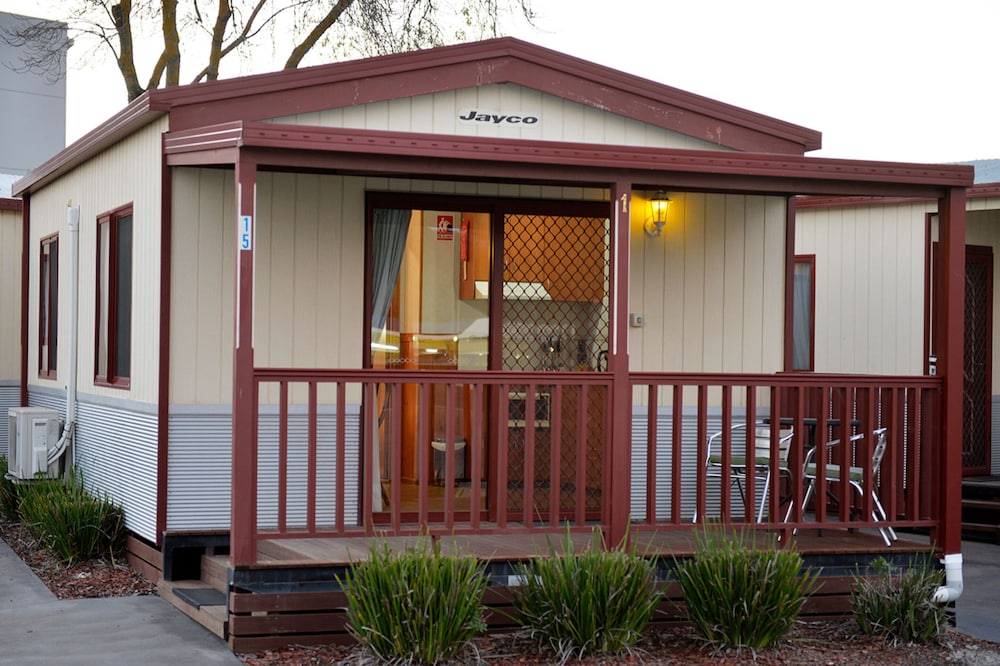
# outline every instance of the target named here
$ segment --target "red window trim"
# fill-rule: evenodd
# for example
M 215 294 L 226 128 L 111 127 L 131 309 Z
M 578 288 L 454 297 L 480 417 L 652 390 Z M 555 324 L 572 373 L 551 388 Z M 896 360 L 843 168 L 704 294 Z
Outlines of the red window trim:
M 815 372 L 815 348 L 816 306 L 816 254 L 809 254 L 807 255 L 795 255 L 793 259 L 793 264 L 797 265 L 801 264 L 808 265 L 810 269 L 810 295 L 809 304 L 810 308 L 809 319 L 810 328 L 809 333 L 809 362 L 807 368 L 794 368 L 793 371 L 798 372 Z M 794 350 L 794 337 L 792 343 Z
M 59 244 L 59 232 L 40 238 L 39 257 L 39 287 L 38 336 L 38 378 L 57 379 L 58 363 L 58 288 L 59 266 L 58 262 Z M 56 248 L 56 262 L 53 269 L 51 262 L 51 246 Z M 56 311 L 55 325 L 53 325 L 52 311 Z M 42 351 L 48 348 L 48 358 L 46 359 Z M 43 305 L 44 303 L 46 316 L 43 321 Z M 51 345 L 54 340 L 57 343 L 54 350 Z M 48 283 L 44 280 L 48 272 Z M 54 290 L 52 283 L 53 277 L 55 281 Z M 46 293 L 45 286 L 50 287 Z
M 130 203 L 97 216 L 96 244 L 95 334 L 94 381 L 95 386 L 102 386 L 126 390 L 130 388 L 130 377 L 117 377 L 115 363 L 117 344 L 117 309 L 119 301 L 117 271 L 117 264 L 110 259 L 115 255 L 118 243 L 118 226 L 113 223 L 126 216 L 133 215 L 133 204 Z M 107 327 L 107 370 L 105 375 L 100 374 L 100 362 L 101 344 L 100 327 L 102 323 L 101 300 L 102 285 L 101 226 L 107 224 L 109 250 L 108 263 L 108 312 L 103 314 Z

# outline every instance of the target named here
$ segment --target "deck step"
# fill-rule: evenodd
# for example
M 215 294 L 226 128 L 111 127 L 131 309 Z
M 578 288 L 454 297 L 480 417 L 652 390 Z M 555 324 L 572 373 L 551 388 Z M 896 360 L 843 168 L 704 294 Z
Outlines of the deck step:
M 228 613 L 226 593 L 206 585 L 203 581 L 166 581 L 161 579 L 158 584 L 158 594 L 189 617 L 223 640 L 227 640 L 228 622 Z
M 229 561 L 227 555 L 202 555 L 200 563 L 201 582 L 223 593 L 227 593 L 229 585 Z
M 226 601 L 225 593 L 210 587 L 199 587 L 195 588 L 175 587 L 173 591 L 179 598 L 197 609 L 203 606 L 224 606 Z

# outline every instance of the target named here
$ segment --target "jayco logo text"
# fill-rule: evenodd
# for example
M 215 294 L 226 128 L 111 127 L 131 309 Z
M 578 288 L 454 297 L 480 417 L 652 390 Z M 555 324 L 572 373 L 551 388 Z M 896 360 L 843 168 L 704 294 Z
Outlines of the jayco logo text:
M 534 116 L 512 115 L 507 115 L 488 113 L 476 109 L 472 109 L 459 115 L 459 120 L 466 123 L 484 123 L 496 125 L 536 125 L 539 121 L 538 117 Z

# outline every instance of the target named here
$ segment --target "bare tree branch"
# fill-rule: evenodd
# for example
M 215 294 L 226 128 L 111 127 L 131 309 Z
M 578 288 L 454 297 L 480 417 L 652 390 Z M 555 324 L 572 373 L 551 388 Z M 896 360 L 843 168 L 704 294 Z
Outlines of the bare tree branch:
M 284 65 L 284 69 L 292 69 L 298 67 L 302 59 L 316 44 L 326 32 L 354 2 L 354 0 L 338 0 L 326 15 L 320 20 L 309 34 L 295 47 Z
M 221 49 L 219 58 L 221 59 L 258 34 L 282 13 L 293 8 L 294 4 L 280 8 L 255 27 L 254 22 L 264 7 L 266 0 L 258 0 L 242 30 L 232 41 Z M 192 84 L 207 78 L 210 67 L 206 67 L 192 79 Z M 294 5 L 299 5 L 310 0 L 303 0 Z

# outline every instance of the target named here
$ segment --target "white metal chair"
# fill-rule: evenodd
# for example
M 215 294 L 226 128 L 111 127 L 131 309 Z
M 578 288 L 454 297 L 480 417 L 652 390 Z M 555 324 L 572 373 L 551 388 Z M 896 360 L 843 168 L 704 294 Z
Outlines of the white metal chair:
M 762 483 L 763 489 L 756 517 L 757 523 L 762 522 L 771 484 L 771 427 L 764 423 L 754 423 L 754 460 L 748 463 L 746 456 L 746 423 L 733 425 L 730 432 L 731 454 L 729 462 L 730 469 L 728 473 L 723 469 L 723 432 L 719 431 L 710 436 L 707 447 L 706 462 L 707 478 L 727 479 L 738 487 L 745 512 L 747 507 L 746 494 L 744 487 L 748 474 L 753 474 L 756 488 Z M 793 436 L 793 429 L 780 429 L 778 436 L 778 472 L 790 476 L 791 473 L 787 466 L 788 454 Z M 697 523 L 697 510 L 692 521 Z
M 804 465 L 804 476 L 808 483 L 804 496 L 802 506 L 804 510 L 815 490 L 817 473 L 817 465 L 814 459 L 816 449 L 812 449 L 807 453 Z M 879 428 L 872 433 L 876 443 L 873 448 L 871 469 L 873 477 L 877 474 L 887 447 L 887 428 Z M 860 498 L 864 498 L 864 467 L 850 466 L 846 480 L 857 493 Z M 871 489 L 873 504 L 872 519 L 877 520 L 888 521 L 887 515 L 879 499 L 873 481 Z M 842 481 L 841 466 L 834 463 L 827 463 L 825 470 L 825 477 L 828 482 L 834 483 Z M 890 546 L 898 538 L 891 525 L 877 527 L 886 545 Z M 850 437 L 848 441 L 853 445 L 865 437 L 862 433 Z M 828 443 L 827 447 L 838 446 L 842 440 L 835 440 Z

